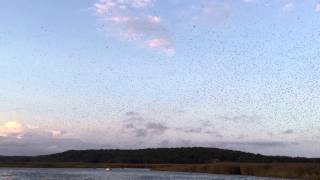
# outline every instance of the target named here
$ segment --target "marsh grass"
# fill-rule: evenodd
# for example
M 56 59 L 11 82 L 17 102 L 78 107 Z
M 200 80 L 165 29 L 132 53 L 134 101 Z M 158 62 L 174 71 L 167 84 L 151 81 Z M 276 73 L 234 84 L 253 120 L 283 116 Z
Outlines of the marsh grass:
M 268 164 L 252 163 L 217 163 L 213 164 L 204 164 L 182 165 L 171 165 L 157 166 L 152 169 L 163 171 L 171 171 L 194 172 L 211 173 L 218 174 L 244 175 L 254 176 L 273 177 L 299 179 L 316 180 L 320 180 L 320 164 L 294 163 L 272 163 Z

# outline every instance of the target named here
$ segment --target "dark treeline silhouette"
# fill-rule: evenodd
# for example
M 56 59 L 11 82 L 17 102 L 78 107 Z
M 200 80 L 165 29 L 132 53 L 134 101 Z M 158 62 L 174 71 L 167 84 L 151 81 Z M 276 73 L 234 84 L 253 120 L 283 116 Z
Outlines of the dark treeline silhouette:
M 203 163 L 226 162 L 252 162 L 256 163 L 283 162 L 287 163 L 294 162 L 320 162 L 320 158 L 287 157 L 289 156 L 269 156 L 238 151 L 213 148 L 189 147 L 191 148 L 161 148 L 149 149 L 127 150 L 120 150 L 116 149 L 110 150 L 70 150 L 65 152 L 49 155 L 36 156 L 32 157 L 24 156 L 0 156 L 0 162 L 72 162 L 99 163 L 129 163 L 162 164 L 198 164 Z

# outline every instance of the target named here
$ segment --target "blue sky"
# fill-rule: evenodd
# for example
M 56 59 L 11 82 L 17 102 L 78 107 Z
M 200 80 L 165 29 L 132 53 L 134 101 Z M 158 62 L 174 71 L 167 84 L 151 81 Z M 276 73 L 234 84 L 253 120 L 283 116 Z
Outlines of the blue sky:
M 320 122 L 319 60 L 320 38 L 320 2 L 311 0 L 306 1 L 292 0 L 225 0 L 221 1 L 209 0 L 164 1 L 156 0 L 76 0 L 62 1 L 34 0 L 30 1 L 2 0 L 0 6 L 0 154 L 45 154 L 73 148 L 128 148 L 194 146 L 206 146 L 237 149 L 268 154 L 275 154 L 299 156 L 320 156 Z

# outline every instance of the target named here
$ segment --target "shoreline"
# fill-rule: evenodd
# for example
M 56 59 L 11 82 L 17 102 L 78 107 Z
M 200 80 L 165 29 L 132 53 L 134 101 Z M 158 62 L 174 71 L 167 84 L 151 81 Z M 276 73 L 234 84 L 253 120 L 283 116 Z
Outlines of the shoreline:
M 320 163 L 247 163 L 225 162 L 205 164 L 136 164 L 114 163 L 93 163 L 71 162 L 22 162 L 20 163 L 16 162 L 14 163 L 0 163 L 0 168 L 112 168 L 142 168 L 157 171 L 179 172 L 202 173 L 214 174 L 235 175 L 253 176 L 262 177 L 284 178 L 293 179 L 320 180 Z

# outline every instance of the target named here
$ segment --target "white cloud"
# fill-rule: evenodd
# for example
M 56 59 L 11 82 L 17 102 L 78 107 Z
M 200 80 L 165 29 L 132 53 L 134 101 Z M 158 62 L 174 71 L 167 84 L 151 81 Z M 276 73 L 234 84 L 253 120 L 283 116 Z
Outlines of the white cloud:
M 13 121 L 9 121 L 7 122 L 1 126 L 0 127 L 0 136 L 5 137 L 13 137 L 20 138 L 23 134 L 24 130 L 23 125 L 17 122 Z
M 285 4 L 282 9 L 284 10 L 282 11 L 289 11 L 293 9 L 294 8 L 294 4 L 290 2 L 290 3 Z
M 48 132 L 52 133 L 51 134 L 53 138 L 57 138 L 62 137 L 62 136 L 67 134 L 67 132 L 66 131 L 56 130 L 52 130 Z
M 51 130 L 41 129 L 40 127 L 28 124 L 26 124 L 14 121 L 9 121 L 0 126 L 0 137 L 10 137 L 14 138 L 23 139 L 26 135 L 31 133 L 32 134 L 36 132 L 41 132 L 50 134 L 52 138 L 56 138 L 61 137 L 69 134 L 65 131 L 61 130 Z
M 157 24 L 161 22 L 161 17 L 157 16 L 149 16 L 148 18 L 150 22 Z
M 128 16 L 112 16 L 114 17 L 107 18 L 105 19 L 111 21 L 115 23 L 124 23 L 129 21 L 130 19 L 130 17 Z
M 316 12 L 320 12 L 320 3 L 316 4 L 315 10 Z
M 251 3 L 256 1 L 254 0 L 243 0 L 243 2 L 247 3 Z
M 141 8 L 153 5 L 154 1 L 155 0 L 133 0 L 132 5 L 137 8 Z

